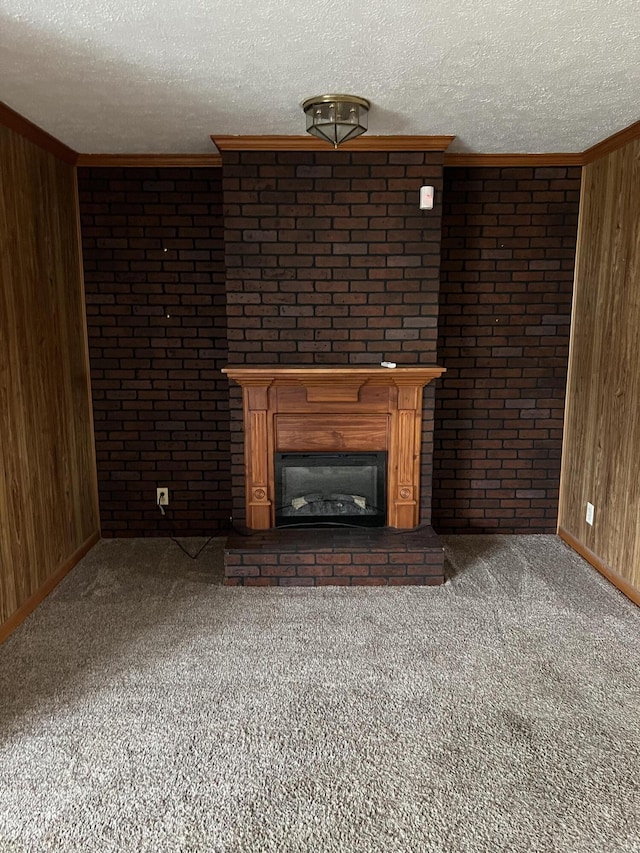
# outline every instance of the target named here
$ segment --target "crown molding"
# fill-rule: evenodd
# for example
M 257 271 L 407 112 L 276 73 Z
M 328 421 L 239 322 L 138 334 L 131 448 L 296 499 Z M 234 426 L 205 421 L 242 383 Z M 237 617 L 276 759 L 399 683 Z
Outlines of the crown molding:
M 0 101 L 0 124 L 23 136 L 70 165 L 104 167 L 219 167 L 223 163 L 220 154 L 79 154 L 56 138 Z M 640 120 L 579 153 L 566 152 L 562 153 L 444 153 L 444 167 L 584 166 L 640 138 Z M 308 135 L 255 135 L 251 136 L 211 135 L 211 139 L 220 151 L 333 151 L 328 143 Z M 339 150 L 354 151 L 445 151 L 454 139 L 454 135 L 427 136 L 419 135 L 366 135 L 342 144 Z
M 205 167 L 219 167 L 223 164 L 220 154 L 101 154 L 78 154 L 76 165 L 90 167 L 188 167 L 192 168 Z
M 481 167 L 554 166 L 581 166 L 583 162 L 583 153 L 493 153 L 489 154 L 475 153 L 445 153 L 444 167 L 471 167 L 476 166 Z
M 616 150 L 635 140 L 640 139 L 640 121 L 637 121 L 587 149 L 583 154 L 583 163 L 587 164 Z
M 567 153 L 517 154 L 445 153 L 444 163 L 445 167 L 468 167 L 477 166 L 481 167 L 530 166 L 584 166 L 640 138 L 640 120 L 619 131 L 580 153 Z
M 220 151 L 319 151 L 330 152 L 334 150 L 330 144 L 312 136 L 282 135 L 255 135 L 251 136 L 211 135 L 212 141 Z M 452 136 L 413 136 L 391 135 L 371 136 L 365 135 L 339 145 L 339 151 L 444 151 L 456 137 Z
M 24 137 L 68 164 L 75 165 L 78 157 L 77 153 L 72 149 L 12 109 L 4 103 L 0 101 L 0 124 Z

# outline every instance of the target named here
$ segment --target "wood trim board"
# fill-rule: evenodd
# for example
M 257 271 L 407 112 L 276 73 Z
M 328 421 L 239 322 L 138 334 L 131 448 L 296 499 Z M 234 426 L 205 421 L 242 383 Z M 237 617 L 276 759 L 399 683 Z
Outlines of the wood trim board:
M 140 168 L 163 167 L 187 167 L 191 168 L 210 167 L 221 167 L 223 158 L 217 153 L 205 154 L 97 154 L 79 154 L 77 160 L 77 167 L 136 167 Z
M 70 165 L 75 165 L 78 158 L 78 153 L 9 107 L 4 102 L 0 102 L 0 124 L 28 139 Z
M 532 166 L 536 167 L 553 166 L 581 166 L 583 162 L 583 154 L 567 152 L 561 153 L 493 153 L 489 154 L 475 153 L 445 153 L 444 167 L 507 167 Z
M 560 525 L 558 528 L 558 536 L 568 545 L 581 556 L 594 568 L 635 604 L 640 607 L 640 592 L 622 577 L 568 531 Z
M 220 151 L 237 151 L 241 150 L 256 151 L 262 150 L 279 151 L 319 151 L 330 152 L 334 150 L 330 144 L 309 135 L 304 136 L 292 135 L 259 135 L 249 136 L 219 135 L 213 134 L 210 138 Z M 340 145 L 338 151 L 444 151 L 456 137 L 451 135 L 442 136 L 388 135 L 364 135 Z
M 428 366 L 404 366 L 391 369 L 377 366 L 355 365 L 350 366 L 332 365 L 287 366 L 279 365 L 235 365 L 229 364 L 220 371 L 244 386 L 252 384 L 264 385 L 266 377 L 287 381 L 300 381 L 306 385 L 319 384 L 324 385 L 333 384 L 331 399 L 335 399 L 335 394 L 339 394 L 340 386 L 346 384 L 359 386 L 370 380 L 375 380 L 389 384 L 414 384 L 421 381 L 424 385 L 446 373 L 445 368 L 436 365 Z
M 91 469 L 91 487 L 93 507 L 98 524 L 100 524 L 100 516 L 99 493 L 97 469 L 97 459 L 95 437 L 95 425 L 91 379 L 90 359 L 86 305 L 86 297 L 83 256 L 81 221 L 78 180 L 78 171 L 74 169 L 73 176 L 75 199 L 76 232 L 77 238 L 79 266 L 78 273 L 80 289 L 81 310 L 83 319 L 82 329 L 84 348 L 84 355 L 86 370 L 86 387 L 89 412 L 89 424 L 92 468 Z
M 100 532 L 96 531 L 63 563 L 56 572 L 47 579 L 43 585 L 30 596 L 11 617 L 0 626 L 0 644 L 4 642 L 35 609 L 68 573 L 88 552 L 100 540 Z
M 583 153 L 583 164 L 587 164 L 616 150 L 640 138 L 640 121 L 637 121 L 587 149 Z
M 113 167 L 216 167 L 221 165 L 221 157 L 217 154 L 138 154 L 78 153 L 4 103 L 0 101 L 0 123 L 29 139 L 70 165 Z M 535 153 L 481 153 L 465 152 L 445 154 L 445 167 L 486 166 L 582 166 L 602 157 L 640 137 L 640 120 L 581 152 Z M 311 136 L 287 135 L 214 135 L 210 137 L 219 150 L 285 150 L 332 151 L 329 144 Z M 339 150 L 382 151 L 407 151 L 446 150 L 456 135 L 364 135 L 341 145 Z

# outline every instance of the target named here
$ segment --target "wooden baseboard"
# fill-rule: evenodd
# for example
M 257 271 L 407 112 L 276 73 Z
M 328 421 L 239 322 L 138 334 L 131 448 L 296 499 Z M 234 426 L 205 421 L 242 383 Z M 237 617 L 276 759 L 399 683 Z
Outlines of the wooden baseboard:
M 565 529 L 558 526 L 558 536 L 585 559 L 593 567 L 615 586 L 628 598 L 637 605 L 640 606 L 640 591 L 633 586 L 605 563 L 600 558 Z
M 96 531 L 76 550 L 44 584 L 6 621 L 0 625 L 0 644 L 4 642 L 16 629 L 35 609 L 68 573 L 100 539 L 100 532 Z

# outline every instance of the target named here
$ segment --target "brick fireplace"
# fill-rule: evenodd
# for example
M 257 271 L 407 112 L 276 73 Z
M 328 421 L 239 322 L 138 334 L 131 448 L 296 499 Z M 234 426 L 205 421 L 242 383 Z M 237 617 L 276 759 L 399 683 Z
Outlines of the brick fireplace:
M 443 150 L 378 151 L 374 150 L 236 150 L 214 138 L 222 152 L 229 363 L 238 369 L 297 368 L 374 369 L 382 373 L 381 361 L 395 361 L 399 369 L 433 367 L 436 361 Z M 251 509 L 248 514 L 243 395 L 240 384 L 230 382 L 233 524 L 250 535 L 230 537 L 226 563 L 227 582 L 251 584 L 388 583 L 430 583 L 442 581 L 442 549 L 430 528 L 434 401 L 434 382 L 420 390 L 418 447 L 413 463 L 419 473 L 420 491 L 411 495 L 414 505 L 410 524 L 401 522 L 396 530 L 307 532 L 273 529 L 270 511 L 269 522 L 256 525 Z M 435 187 L 436 206 L 430 212 L 418 210 L 419 187 L 427 182 Z

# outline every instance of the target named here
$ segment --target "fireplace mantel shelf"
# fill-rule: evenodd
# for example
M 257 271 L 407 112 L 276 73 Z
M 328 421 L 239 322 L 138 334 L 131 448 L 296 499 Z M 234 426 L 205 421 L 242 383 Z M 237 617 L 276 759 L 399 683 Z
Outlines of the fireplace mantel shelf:
M 444 373 L 445 369 L 439 366 L 400 366 L 393 368 L 387 368 L 380 366 L 334 366 L 326 365 L 302 366 L 262 365 L 258 366 L 236 365 L 228 365 L 221 371 L 238 382 L 259 380 L 263 382 L 267 379 L 296 380 L 321 377 L 336 381 L 357 379 L 366 380 L 387 377 L 386 381 L 395 382 L 399 377 L 401 381 L 410 380 L 418 383 L 423 379 L 425 384 Z
M 362 387 L 367 384 L 394 386 L 401 388 L 423 387 L 443 373 L 445 369 L 438 366 L 413 366 L 390 368 L 379 366 L 284 366 L 278 365 L 266 366 L 229 365 L 221 370 L 244 388 L 262 388 L 266 391 L 273 383 L 297 383 L 305 388 L 308 403 L 358 402 Z

